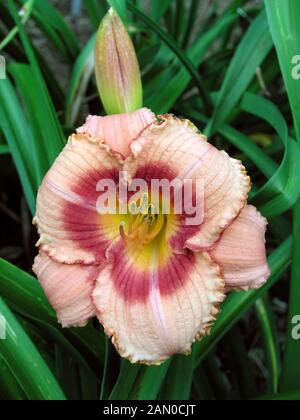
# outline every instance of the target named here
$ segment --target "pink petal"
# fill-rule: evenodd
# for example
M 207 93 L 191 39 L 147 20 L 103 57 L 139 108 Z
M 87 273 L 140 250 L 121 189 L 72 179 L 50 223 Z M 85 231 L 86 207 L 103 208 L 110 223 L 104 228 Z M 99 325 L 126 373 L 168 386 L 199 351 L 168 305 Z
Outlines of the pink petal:
M 172 355 L 178 353 L 188 354 L 195 339 L 199 339 L 208 333 L 218 313 L 220 303 L 224 298 L 224 282 L 221 278 L 219 268 L 213 263 L 208 254 L 194 254 L 190 252 L 185 255 L 172 255 L 163 263 L 160 256 L 154 251 L 151 256 L 149 252 L 138 254 L 126 253 L 119 243 L 110 252 L 110 258 L 108 264 L 101 270 L 93 295 L 93 300 L 98 312 L 98 318 L 103 325 L 107 335 L 112 337 L 112 341 L 121 356 L 128 358 L 132 363 L 158 364 L 165 360 Z
M 214 260 L 220 265 L 226 284 L 227 290 L 236 289 L 246 290 L 260 288 L 267 280 L 270 274 L 266 258 L 265 237 L 267 222 L 255 208 L 255 207 L 247 205 L 242 211 L 238 217 L 225 231 L 221 239 L 211 253 Z
M 204 210 L 203 219 L 197 226 L 183 228 L 180 224 L 180 235 L 176 234 L 170 241 L 174 249 L 186 247 L 194 251 L 208 251 L 219 238 L 223 231 L 236 217 L 245 205 L 250 187 L 250 180 L 240 162 L 230 158 L 225 152 L 221 152 L 207 142 L 205 137 L 199 133 L 195 126 L 187 120 L 181 120 L 167 115 L 160 117 L 161 122 L 153 124 L 143 131 L 139 138 L 131 144 L 133 156 L 128 158 L 124 166 L 124 170 L 128 171 L 131 178 L 142 176 L 146 179 L 153 179 L 155 174 L 160 173 L 159 179 L 170 173 L 175 177 L 182 181 L 189 179 L 202 182 L 204 195 L 202 198 Z
M 33 268 L 43 288 L 45 293 L 56 312 L 59 321 L 63 327 L 78 326 L 84 326 L 91 317 L 95 316 L 95 311 L 92 303 L 91 296 L 99 270 L 99 268 L 94 266 L 68 265 L 57 263 L 44 253 L 38 255 Z
M 89 116 L 87 119 L 85 124 L 76 131 L 79 133 L 85 133 L 94 138 L 99 138 L 104 141 L 114 152 L 118 153 L 124 157 L 127 157 L 130 153 L 130 145 L 132 141 L 136 139 L 145 128 L 156 121 L 156 116 L 149 110 L 144 108 L 132 113 L 116 115 L 112 115 L 104 117 L 96 116 Z
M 121 167 L 115 156 L 108 151 L 106 145 L 85 135 L 72 135 L 67 145 L 54 164 L 44 179 L 37 198 L 37 210 L 34 221 L 41 236 L 38 245 L 41 249 L 59 262 L 71 264 L 78 263 L 90 264 L 99 263 L 104 259 L 106 249 L 113 239 L 119 235 L 119 220 L 107 226 L 97 211 L 96 206 L 100 194 L 97 190 L 97 184 L 102 179 L 118 180 Z

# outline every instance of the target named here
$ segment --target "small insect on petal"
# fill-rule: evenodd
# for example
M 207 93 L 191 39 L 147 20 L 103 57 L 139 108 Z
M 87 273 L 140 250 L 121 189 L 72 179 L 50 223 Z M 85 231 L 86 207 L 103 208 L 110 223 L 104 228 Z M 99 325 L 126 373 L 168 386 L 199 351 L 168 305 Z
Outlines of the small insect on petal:
M 131 39 L 121 19 L 113 9 L 110 9 L 102 21 L 98 31 L 95 52 L 95 69 L 98 88 L 103 105 L 107 114 L 117 114 L 133 112 L 142 107 L 142 85 L 140 71 L 134 47 Z

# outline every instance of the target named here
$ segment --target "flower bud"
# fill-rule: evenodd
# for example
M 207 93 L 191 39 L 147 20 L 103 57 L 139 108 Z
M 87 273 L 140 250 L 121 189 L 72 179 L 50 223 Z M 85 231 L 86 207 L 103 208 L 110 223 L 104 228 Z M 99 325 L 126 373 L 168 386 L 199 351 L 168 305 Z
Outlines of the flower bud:
M 107 114 L 119 114 L 132 112 L 137 110 L 142 107 L 143 102 L 142 93 L 142 85 L 140 71 L 134 47 L 131 39 L 123 23 L 120 18 L 114 10 L 110 9 L 106 16 L 103 18 L 98 31 L 95 49 L 95 69 L 98 88 L 103 105 Z

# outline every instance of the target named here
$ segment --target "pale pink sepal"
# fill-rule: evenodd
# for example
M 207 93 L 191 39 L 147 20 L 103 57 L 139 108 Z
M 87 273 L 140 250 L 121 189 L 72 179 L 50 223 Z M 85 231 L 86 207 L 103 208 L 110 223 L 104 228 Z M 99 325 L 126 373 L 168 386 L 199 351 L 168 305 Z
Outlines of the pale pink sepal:
M 227 290 L 237 289 L 238 290 L 245 290 L 256 289 L 262 286 L 268 279 L 270 272 L 267 262 L 265 244 L 265 235 L 267 223 L 266 219 L 262 217 L 255 207 L 248 205 L 242 211 L 239 216 L 225 231 L 221 239 L 211 253 L 213 258 L 221 267 Z
M 112 115 L 103 117 L 97 116 L 88 116 L 85 124 L 81 127 L 77 129 L 77 133 L 83 134 L 84 133 L 89 135 L 94 138 L 102 138 L 108 146 L 115 152 L 120 154 L 125 158 L 129 156 L 130 152 L 130 145 L 143 131 L 149 125 L 156 121 L 156 117 L 151 111 L 146 108 L 143 108 L 135 112 L 127 114 Z
M 45 293 L 51 304 L 55 310 L 59 321 L 63 327 L 78 326 L 80 327 L 85 326 L 89 319 L 95 315 L 94 307 L 92 303 L 91 296 L 99 270 L 99 268 L 95 266 L 67 265 L 56 262 L 43 252 L 36 257 L 33 269 L 36 274 Z

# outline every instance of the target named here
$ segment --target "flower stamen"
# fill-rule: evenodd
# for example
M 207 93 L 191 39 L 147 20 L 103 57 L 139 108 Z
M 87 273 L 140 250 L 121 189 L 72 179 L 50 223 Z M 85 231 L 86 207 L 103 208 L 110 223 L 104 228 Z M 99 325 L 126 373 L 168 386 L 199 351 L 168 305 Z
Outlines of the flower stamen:
M 122 221 L 120 225 L 120 234 L 125 243 L 134 242 L 136 246 L 142 247 L 154 241 L 163 229 L 165 222 L 165 216 L 156 212 L 156 208 L 152 203 L 149 206 L 148 195 L 144 194 L 141 205 L 139 207 L 135 201 L 130 203 L 130 215 L 128 219 L 127 228 L 126 227 L 126 222 Z

